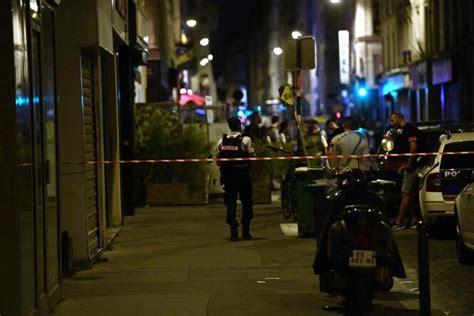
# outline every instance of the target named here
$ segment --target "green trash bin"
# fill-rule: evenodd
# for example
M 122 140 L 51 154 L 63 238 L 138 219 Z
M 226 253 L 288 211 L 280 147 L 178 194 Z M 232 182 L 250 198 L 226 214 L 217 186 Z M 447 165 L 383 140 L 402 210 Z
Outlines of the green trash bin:
M 314 225 L 315 237 L 319 240 L 326 218 L 329 212 L 331 206 L 331 202 L 327 197 L 327 193 L 328 189 L 331 185 L 330 180 L 326 179 L 319 179 L 305 186 L 305 190 L 312 194 L 313 208 L 313 221 Z
M 295 178 L 296 200 L 298 231 L 298 235 L 303 238 L 314 237 L 316 230 L 315 232 L 313 209 L 313 196 L 312 192 L 305 190 L 305 186 L 318 179 L 322 179 L 325 175 L 324 168 L 315 168 L 301 167 L 295 169 Z

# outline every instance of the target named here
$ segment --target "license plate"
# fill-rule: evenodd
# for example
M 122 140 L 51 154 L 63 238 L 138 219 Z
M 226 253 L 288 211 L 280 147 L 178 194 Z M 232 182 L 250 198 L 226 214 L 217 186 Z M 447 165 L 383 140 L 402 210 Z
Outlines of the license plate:
M 376 262 L 375 251 L 365 250 L 353 250 L 353 256 L 349 258 L 349 266 L 354 267 L 361 267 L 365 268 L 372 267 L 376 267 Z

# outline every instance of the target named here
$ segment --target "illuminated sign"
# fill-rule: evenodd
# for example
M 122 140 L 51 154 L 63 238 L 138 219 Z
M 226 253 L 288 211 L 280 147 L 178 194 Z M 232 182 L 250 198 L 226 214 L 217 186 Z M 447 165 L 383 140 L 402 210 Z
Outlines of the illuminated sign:
M 350 56 L 349 45 L 349 31 L 338 31 L 339 45 L 339 56 L 340 80 L 341 84 L 350 84 L 350 65 L 349 60 Z

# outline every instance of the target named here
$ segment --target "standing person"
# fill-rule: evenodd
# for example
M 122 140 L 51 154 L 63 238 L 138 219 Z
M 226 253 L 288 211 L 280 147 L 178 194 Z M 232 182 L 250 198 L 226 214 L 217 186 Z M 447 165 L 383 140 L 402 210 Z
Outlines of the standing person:
M 412 195 L 416 194 L 417 184 L 418 179 L 417 172 L 416 157 L 410 156 L 410 157 L 401 159 L 397 172 L 401 175 L 403 175 L 402 188 L 401 187 L 402 198 L 398 215 L 393 224 L 393 229 L 396 230 L 405 228 L 405 220 L 412 220 L 408 223 L 411 227 L 416 225 L 417 219 L 413 209 L 410 206 Z M 420 133 L 417 127 L 411 123 L 406 121 L 403 114 L 399 112 L 393 112 L 390 116 L 389 122 L 392 128 L 398 129 L 402 129 L 401 135 L 395 139 L 395 147 L 393 153 L 417 153 L 419 150 L 419 143 Z
M 320 128 L 319 123 L 315 120 L 311 120 L 308 125 L 307 140 L 306 144 L 308 147 L 308 155 L 312 156 L 325 155 L 327 154 L 328 145 L 327 138 L 325 131 Z M 320 166 L 325 164 L 325 159 L 319 159 L 315 162 Z
M 369 154 L 369 150 L 368 141 L 366 135 L 357 130 L 355 130 L 356 124 L 355 120 L 351 117 L 347 117 L 344 121 L 343 125 L 344 131 L 343 133 L 339 134 L 332 139 L 330 149 L 330 155 L 360 155 Z M 331 158 L 331 166 L 340 169 L 347 168 L 354 169 L 369 170 L 369 158 L 353 158 L 349 157 L 347 158 Z
M 259 125 L 262 123 L 262 119 L 259 113 L 255 112 L 250 116 L 250 123 L 247 127 L 246 125 L 243 135 L 249 137 L 254 141 L 262 138 L 261 130 Z
M 225 195 L 224 199 L 227 210 L 227 216 L 226 221 L 230 228 L 230 241 L 238 241 L 238 228 L 239 224 L 236 219 L 237 203 L 237 197 L 239 193 L 242 206 L 242 216 L 241 221 L 242 227 L 242 237 L 245 241 L 253 238 L 250 234 L 250 222 L 253 217 L 253 203 L 252 198 L 253 190 L 250 175 L 250 161 L 232 161 L 220 163 L 221 177 L 221 182 L 224 186 Z M 251 138 L 241 134 L 241 125 L 240 121 L 237 117 L 233 117 L 228 120 L 228 125 L 231 131 L 229 134 L 224 134 L 217 147 L 218 153 L 218 158 L 238 158 L 255 157 L 255 152 L 252 146 Z
M 330 144 L 333 138 L 338 135 L 344 132 L 344 128 L 343 127 L 339 127 L 335 120 L 333 119 L 328 119 L 325 124 L 326 126 L 327 133 L 328 139 L 328 143 Z
M 268 126 L 264 123 L 261 127 L 260 132 L 261 136 L 261 140 L 265 143 L 269 145 L 273 144 L 272 143 L 272 140 L 270 135 L 270 131 L 271 127 Z
M 280 119 L 278 116 L 272 116 L 271 121 L 271 125 L 269 133 L 270 138 L 271 142 L 276 144 L 280 143 L 279 130 L 278 128 Z
M 282 121 L 279 127 L 279 135 L 281 144 L 285 145 L 286 144 L 290 142 L 291 142 L 292 138 L 289 129 L 289 123 L 286 119 Z

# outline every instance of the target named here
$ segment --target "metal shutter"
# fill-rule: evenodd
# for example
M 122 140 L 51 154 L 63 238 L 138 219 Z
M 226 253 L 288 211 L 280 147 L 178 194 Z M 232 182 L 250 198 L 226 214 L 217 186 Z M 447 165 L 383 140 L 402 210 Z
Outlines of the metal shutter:
M 94 65 L 92 55 L 87 52 L 82 52 L 82 97 L 84 124 L 84 141 L 85 159 L 88 161 L 97 161 L 97 145 L 96 122 L 96 110 L 94 94 Z M 87 218 L 88 241 L 89 259 L 95 257 L 99 250 L 99 236 L 100 232 L 99 228 L 98 177 L 98 166 L 95 164 L 85 164 L 85 179 Z

